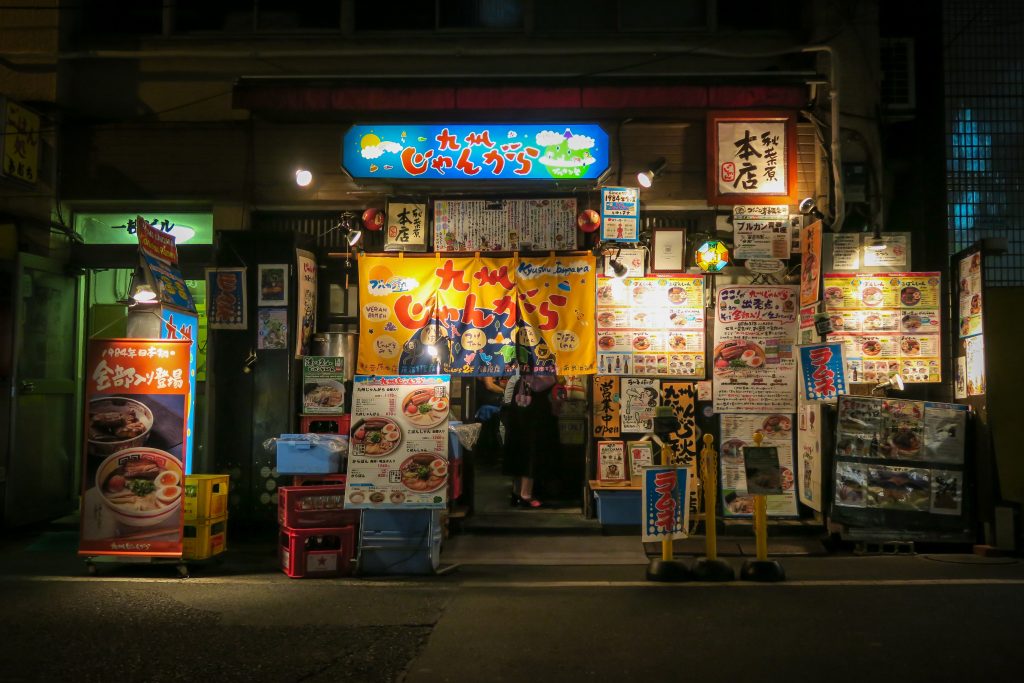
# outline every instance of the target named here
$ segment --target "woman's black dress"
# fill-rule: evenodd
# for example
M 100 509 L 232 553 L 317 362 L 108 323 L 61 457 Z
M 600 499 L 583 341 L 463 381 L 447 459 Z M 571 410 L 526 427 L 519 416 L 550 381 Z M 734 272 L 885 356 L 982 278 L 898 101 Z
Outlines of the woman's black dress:
M 537 392 L 527 389 L 532 398 L 530 405 L 523 407 L 516 405 L 515 396 L 519 389 L 518 385 L 513 394 L 513 402 L 503 408 L 506 421 L 506 440 L 503 462 L 503 474 L 515 477 L 535 477 L 539 468 L 538 464 L 545 455 L 557 453 L 559 438 L 557 418 L 552 412 L 550 396 L 552 388 Z

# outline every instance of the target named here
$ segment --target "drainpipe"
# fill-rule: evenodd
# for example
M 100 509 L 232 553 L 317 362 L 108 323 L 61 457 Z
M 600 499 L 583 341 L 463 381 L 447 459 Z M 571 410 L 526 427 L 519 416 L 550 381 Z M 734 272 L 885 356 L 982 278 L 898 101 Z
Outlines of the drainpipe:
M 838 75 L 839 71 L 836 54 L 832 46 L 810 46 L 800 50 L 805 53 L 816 52 L 824 52 L 828 54 L 829 60 L 829 86 L 832 172 L 834 181 L 834 195 L 833 218 L 831 228 L 832 232 L 840 232 L 845 218 L 844 211 L 845 202 L 842 179 L 840 133 L 840 105 Z

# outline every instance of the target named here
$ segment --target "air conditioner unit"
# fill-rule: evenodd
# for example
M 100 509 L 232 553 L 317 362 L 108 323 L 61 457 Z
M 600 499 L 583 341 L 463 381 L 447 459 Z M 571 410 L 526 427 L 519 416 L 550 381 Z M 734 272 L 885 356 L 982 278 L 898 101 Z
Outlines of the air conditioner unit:
M 894 114 L 912 114 L 916 106 L 915 83 L 914 44 L 913 38 L 882 38 L 880 42 L 880 63 L 882 72 L 881 95 L 881 102 L 886 112 Z

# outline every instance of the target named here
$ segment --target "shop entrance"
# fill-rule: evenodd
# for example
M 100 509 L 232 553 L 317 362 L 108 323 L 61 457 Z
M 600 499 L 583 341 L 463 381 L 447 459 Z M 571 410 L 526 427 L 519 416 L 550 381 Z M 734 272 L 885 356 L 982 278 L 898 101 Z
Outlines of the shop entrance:
M 585 482 L 585 455 L 583 447 L 559 443 L 558 418 L 552 412 L 549 400 L 550 389 L 536 394 L 537 406 L 516 406 L 518 375 L 511 378 L 480 378 L 468 381 L 472 388 L 466 412 L 468 417 L 482 424 L 480 438 L 475 447 L 466 457 L 466 493 L 455 507 L 469 508 L 464 528 L 472 532 L 512 530 L 533 531 L 570 530 L 593 526 L 595 522 L 584 519 L 583 490 Z M 532 472 L 532 480 L 523 487 L 522 472 Z M 538 502 L 537 506 L 530 505 L 529 498 Z
M 12 276 L 13 300 L 4 309 L 13 311 L 13 343 L 11 371 L 4 373 L 9 384 L 3 394 L 10 397 L 9 459 L 5 464 L 3 516 L 5 526 L 16 526 L 61 516 L 74 509 L 77 496 L 75 483 L 79 452 L 77 445 L 79 406 L 77 358 L 79 277 L 67 274 L 61 262 L 21 253 Z

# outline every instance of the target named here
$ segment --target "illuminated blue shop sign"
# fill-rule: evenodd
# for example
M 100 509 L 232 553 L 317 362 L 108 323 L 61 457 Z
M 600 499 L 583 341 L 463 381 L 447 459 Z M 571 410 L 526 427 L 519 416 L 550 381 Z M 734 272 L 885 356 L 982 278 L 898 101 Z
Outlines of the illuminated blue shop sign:
M 355 179 L 514 180 L 596 180 L 608 169 L 609 151 L 608 136 L 600 126 L 592 123 L 500 124 L 354 125 L 345 133 L 342 150 L 342 167 Z

